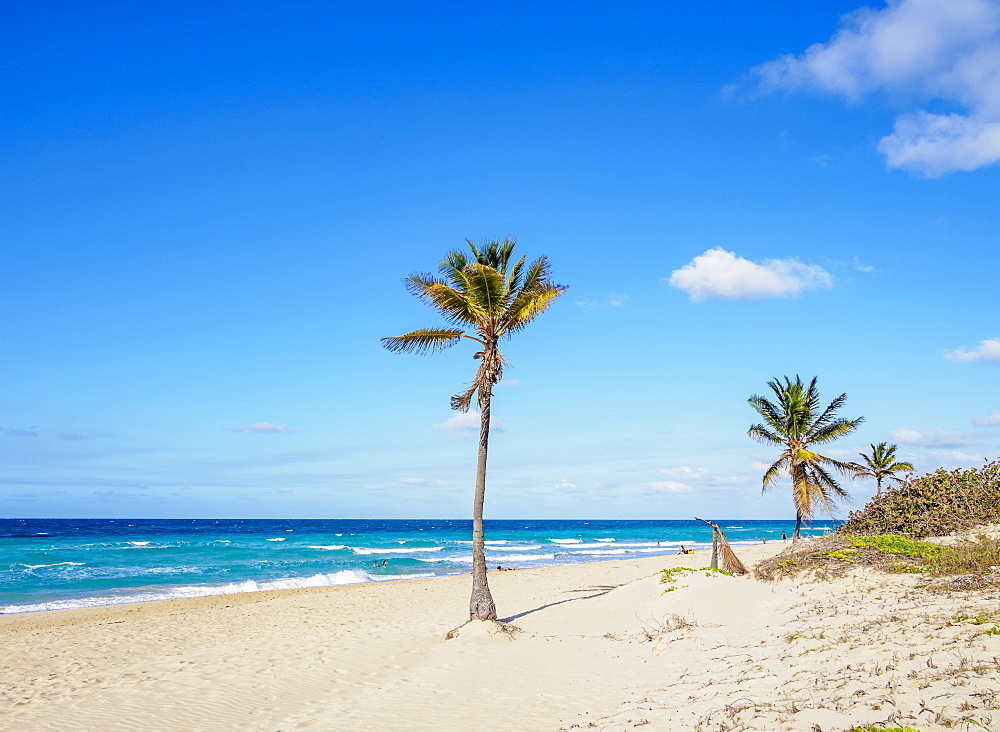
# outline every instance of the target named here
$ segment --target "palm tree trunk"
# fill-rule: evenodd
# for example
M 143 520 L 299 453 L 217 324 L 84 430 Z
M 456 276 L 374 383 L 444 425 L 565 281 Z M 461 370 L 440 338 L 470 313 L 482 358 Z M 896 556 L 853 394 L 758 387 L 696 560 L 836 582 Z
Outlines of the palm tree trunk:
M 795 527 L 792 538 L 794 542 L 801 539 L 800 528 L 802 521 L 802 512 L 797 510 L 796 515 L 796 522 Z
M 470 620 L 474 618 L 481 620 L 496 620 L 495 606 L 487 583 L 487 570 L 484 552 L 483 510 L 484 506 L 490 418 L 490 392 L 486 390 L 480 392 L 479 401 L 481 412 L 481 422 L 473 516 L 473 587 L 470 602 Z

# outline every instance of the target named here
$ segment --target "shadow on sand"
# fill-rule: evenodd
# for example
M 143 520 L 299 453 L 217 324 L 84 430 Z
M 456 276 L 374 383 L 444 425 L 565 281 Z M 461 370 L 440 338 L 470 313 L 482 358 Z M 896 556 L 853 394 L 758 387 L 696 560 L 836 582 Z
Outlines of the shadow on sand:
M 574 597 L 546 604 L 505 618 L 499 619 L 499 622 L 508 623 L 525 616 L 548 608 L 569 602 L 594 598 L 606 594 L 620 585 L 609 585 L 605 586 L 596 586 L 567 591 L 573 593 L 592 592 L 593 594 Z

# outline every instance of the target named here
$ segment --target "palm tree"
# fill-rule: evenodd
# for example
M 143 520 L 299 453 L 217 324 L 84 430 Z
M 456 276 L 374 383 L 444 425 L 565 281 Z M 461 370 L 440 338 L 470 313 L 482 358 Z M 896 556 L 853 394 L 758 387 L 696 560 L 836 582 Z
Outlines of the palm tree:
M 404 281 L 408 290 L 442 314 L 455 327 L 417 330 L 401 336 L 381 339 L 383 346 L 392 352 L 432 353 L 457 344 L 464 338 L 475 342 L 480 347 L 473 356 L 480 362 L 474 379 L 465 391 L 451 398 L 451 408 L 467 412 L 475 395 L 480 409 L 480 432 L 473 516 L 473 588 L 470 603 L 470 619 L 494 620 L 497 612 L 488 586 L 484 547 L 483 512 L 491 405 L 492 387 L 501 380 L 505 361 L 498 348 L 500 340 L 520 330 L 546 310 L 566 288 L 549 281 L 549 263 L 544 256 L 526 266 L 524 257 L 512 264 L 515 239 L 507 238 L 502 241 L 489 239 L 479 247 L 467 240 L 472 256 L 460 251 L 451 251 L 438 266 L 439 278 L 426 274 L 413 274 Z
M 818 508 L 830 513 L 838 498 L 849 498 L 830 473 L 829 467 L 843 474 L 851 474 L 858 466 L 818 454 L 810 449 L 810 445 L 827 443 L 851 433 L 864 421 L 863 417 L 853 420 L 838 418 L 835 414 L 847 398 L 843 393 L 821 411 L 815 377 L 806 388 L 799 376 L 793 381 L 786 376 L 781 383 L 777 379 L 767 382 L 777 401 L 754 395 L 748 401 L 764 419 L 764 423 L 752 425 L 747 434 L 759 442 L 784 446 L 784 451 L 763 475 L 763 492 L 770 489 L 782 471 L 787 471 L 791 476 L 796 518 L 793 540 L 800 538 L 800 527 L 803 520 L 808 520 Z
M 876 445 L 870 444 L 872 454 L 858 453 L 864 461 L 864 465 L 858 464 L 853 475 L 854 479 L 868 477 L 875 478 L 877 483 L 877 495 L 882 494 L 882 480 L 894 481 L 898 484 L 905 482 L 893 474 L 902 471 L 913 472 L 914 466 L 908 462 L 895 462 L 895 455 L 898 445 L 888 445 L 885 441 Z

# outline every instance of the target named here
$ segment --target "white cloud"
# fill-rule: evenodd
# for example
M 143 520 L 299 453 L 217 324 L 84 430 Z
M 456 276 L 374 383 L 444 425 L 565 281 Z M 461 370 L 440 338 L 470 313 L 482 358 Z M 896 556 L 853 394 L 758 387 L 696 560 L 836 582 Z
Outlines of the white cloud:
M 806 265 L 794 259 L 770 259 L 758 264 L 718 247 L 709 250 L 693 259 L 690 263 L 673 272 L 668 281 L 670 285 L 688 293 L 691 300 L 696 302 L 714 298 L 719 299 L 749 300 L 773 297 L 794 297 L 806 290 L 833 287 L 833 277 L 818 265 Z
M 418 485 L 429 483 L 428 479 L 413 477 L 398 477 L 398 483 Z
M 949 451 L 943 450 L 932 450 L 927 452 L 927 458 L 933 461 L 934 464 L 949 469 L 977 467 L 981 466 L 985 459 L 983 455 L 970 453 L 954 450 Z
M 875 271 L 875 267 L 861 264 L 860 259 L 855 255 L 853 259 L 854 268 L 858 271 L 868 273 Z
M 681 467 L 662 469 L 660 472 L 667 476 L 684 478 L 688 480 L 706 477 L 709 471 L 703 468 L 693 468 L 689 466 L 679 466 Z
M 888 167 L 919 171 L 931 179 L 956 171 L 973 171 L 1000 160 L 1000 121 L 985 121 L 953 113 L 944 115 L 919 111 L 899 117 L 894 124 L 894 134 L 882 138 L 876 149 L 886 156 Z
M 976 418 L 972 420 L 973 425 L 979 427 L 984 427 L 1000 425 L 1000 410 L 996 409 L 992 409 L 988 415 L 984 417 Z
M 936 114 L 915 108 L 896 119 L 893 134 L 883 137 L 877 148 L 886 156 L 888 167 L 915 171 L 934 178 L 957 170 L 972 170 L 1000 161 L 1000 4 L 994 0 L 891 0 L 880 10 L 862 8 L 841 18 L 841 27 L 827 42 L 811 45 L 800 55 L 786 55 L 752 69 L 763 91 L 812 89 L 841 96 L 855 103 L 871 92 L 883 92 L 893 99 L 943 101 L 961 107 L 962 113 Z
M 669 481 L 657 481 L 645 483 L 645 486 L 656 491 L 670 493 L 678 493 L 689 492 L 693 489 L 683 482 Z
M 971 436 L 968 432 L 953 430 L 935 429 L 924 432 L 906 428 L 890 430 L 889 434 L 892 439 L 903 444 L 923 447 L 946 448 L 960 447 L 968 445 L 971 440 Z
M 604 307 L 624 307 L 630 299 L 630 296 L 622 294 L 623 295 L 614 295 L 602 300 L 576 300 L 575 304 L 587 310 L 591 310 Z
M 296 433 L 298 430 L 283 423 L 275 424 L 268 422 L 257 423 L 249 424 L 234 428 L 230 431 L 239 432 L 256 432 L 269 434 L 278 433 Z
M 502 378 L 500 382 L 497 383 L 496 387 L 515 387 L 520 385 L 520 380 L 512 378 Z
M 456 412 L 452 417 L 441 423 L 434 424 L 435 428 L 443 430 L 453 434 L 462 435 L 467 435 L 478 434 L 480 427 L 481 416 L 479 412 L 471 410 L 467 412 Z M 491 417 L 490 431 L 493 432 L 501 431 L 500 420 L 495 417 Z
M 557 483 L 553 486 L 558 490 L 571 491 L 577 490 L 578 486 L 575 484 L 565 479 L 563 479 Z
M 978 349 L 970 351 L 964 348 L 958 348 L 944 355 L 946 359 L 958 362 L 967 362 L 1000 363 L 1000 338 L 992 338 L 981 341 Z

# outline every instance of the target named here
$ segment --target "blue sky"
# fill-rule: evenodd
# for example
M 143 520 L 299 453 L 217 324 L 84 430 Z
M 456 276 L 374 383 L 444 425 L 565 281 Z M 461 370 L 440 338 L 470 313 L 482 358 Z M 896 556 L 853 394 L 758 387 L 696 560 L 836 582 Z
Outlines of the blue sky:
M 863 428 L 828 451 L 848 460 L 874 442 L 893 441 L 919 471 L 977 465 L 1000 452 L 1000 330 L 996 273 L 1000 268 L 1000 3 L 996 0 L 903 0 L 869 5 L 829 1 L 760 3 L 418 3 L 7 3 L 0 22 L 2 125 L 0 223 L 0 516 L 115 517 L 468 517 L 476 440 L 447 402 L 475 373 L 469 347 L 422 358 L 385 352 L 378 338 L 442 323 L 400 283 L 411 272 L 427 271 L 466 239 L 515 236 L 523 254 L 550 257 L 555 280 L 570 289 L 545 316 L 505 345 L 512 368 L 495 392 L 487 517 L 786 518 L 793 514 L 786 480 L 762 497 L 759 477 L 776 454 L 745 436 L 756 416 L 746 400 L 780 375 L 816 376 L 826 401 L 846 391 L 845 417 L 865 416 Z M 845 480 L 859 508 L 875 486 Z

